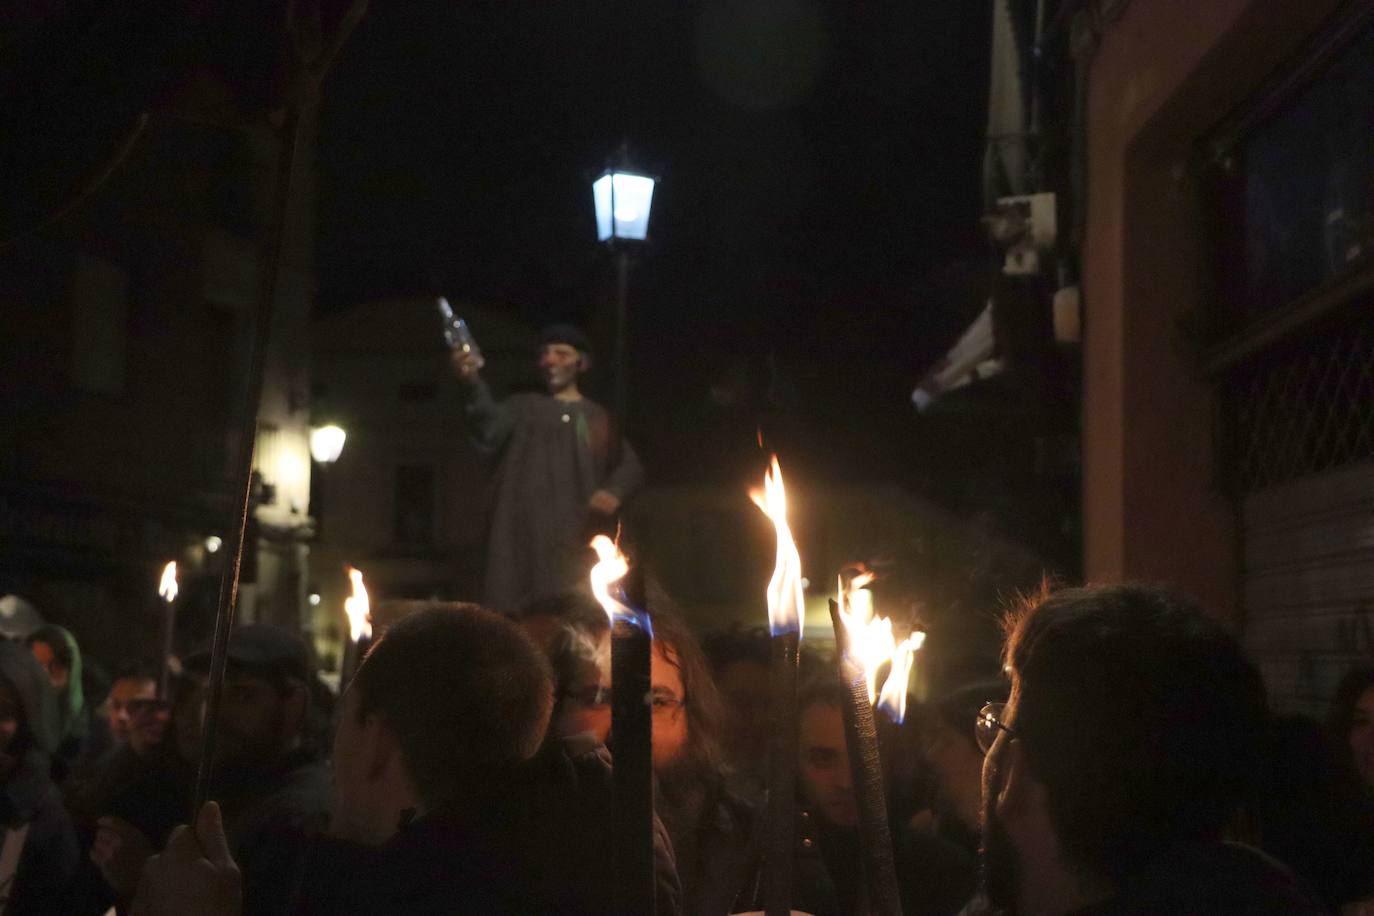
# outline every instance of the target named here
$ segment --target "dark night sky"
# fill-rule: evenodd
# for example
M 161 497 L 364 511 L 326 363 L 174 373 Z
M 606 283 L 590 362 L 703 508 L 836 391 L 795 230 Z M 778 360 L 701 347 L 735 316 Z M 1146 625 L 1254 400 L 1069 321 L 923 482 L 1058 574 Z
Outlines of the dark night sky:
M 634 404 L 630 421 L 654 453 L 671 454 L 676 441 L 646 429 L 650 405 L 680 419 L 698 418 L 709 378 L 736 356 L 750 361 L 772 396 L 740 424 L 769 423 L 758 414 L 789 414 L 793 428 L 849 421 L 873 439 L 871 471 L 887 477 L 913 424 L 907 397 L 921 371 L 948 346 L 978 305 L 959 265 L 981 266 L 979 178 L 986 99 L 989 4 L 940 0 L 769 0 L 464 3 L 412 0 L 372 6 L 326 82 L 321 120 L 318 266 L 321 309 L 334 310 L 400 292 L 433 290 L 462 301 L 499 306 L 532 323 L 565 318 L 591 323 L 607 298 L 608 265 L 594 242 L 589 180 L 624 138 L 638 163 L 661 174 L 651 225 L 653 249 L 635 270 L 631 297 Z M 774 353 L 775 384 L 767 386 L 767 356 Z

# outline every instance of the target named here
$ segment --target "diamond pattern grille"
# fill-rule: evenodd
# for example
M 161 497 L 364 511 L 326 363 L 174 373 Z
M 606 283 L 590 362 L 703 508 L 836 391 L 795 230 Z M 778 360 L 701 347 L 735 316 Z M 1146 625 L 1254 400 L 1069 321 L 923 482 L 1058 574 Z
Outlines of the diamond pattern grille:
M 1303 341 L 1239 370 L 1233 380 L 1230 399 L 1235 466 L 1243 492 L 1247 493 L 1358 462 L 1374 460 L 1374 315 L 1367 310 L 1354 322 Z

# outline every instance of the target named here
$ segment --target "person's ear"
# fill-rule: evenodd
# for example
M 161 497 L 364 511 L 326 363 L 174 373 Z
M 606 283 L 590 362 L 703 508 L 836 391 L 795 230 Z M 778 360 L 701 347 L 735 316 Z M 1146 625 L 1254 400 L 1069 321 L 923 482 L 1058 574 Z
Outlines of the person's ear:
M 583 351 L 579 351 L 578 373 L 584 373 L 590 371 L 592 367 L 592 360 L 591 355 Z
M 308 688 L 303 685 L 293 684 L 287 694 L 284 704 L 284 719 L 288 735 L 299 735 L 304 731 L 309 695 Z
M 1040 785 L 1030 772 L 1023 745 L 1019 740 L 1006 740 L 999 750 L 1001 778 L 993 801 L 997 813 L 1004 821 L 1026 811 L 1039 795 Z
M 380 779 L 394 763 L 399 760 L 399 743 L 394 730 L 382 717 L 374 714 L 366 717 L 361 727 L 362 757 L 366 777 L 370 782 Z

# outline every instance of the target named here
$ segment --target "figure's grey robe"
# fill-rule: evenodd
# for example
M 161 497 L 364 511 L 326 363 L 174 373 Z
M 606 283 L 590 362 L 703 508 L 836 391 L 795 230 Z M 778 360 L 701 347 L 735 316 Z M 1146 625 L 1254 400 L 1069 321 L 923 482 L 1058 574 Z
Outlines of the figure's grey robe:
M 587 549 L 590 496 L 601 488 L 625 502 L 642 485 L 643 471 L 636 454 L 623 438 L 615 442 L 608 412 L 592 400 L 563 401 L 546 394 L 517 394 L 497 403 L 484 382 L 477 378 L 468 387 L 465 408 L 475 446 L 489 454 L 500 454 L 493 484 L 483 602 L 494 609 L 508 611 L 538 595 L 584 586 L 592 555 Z

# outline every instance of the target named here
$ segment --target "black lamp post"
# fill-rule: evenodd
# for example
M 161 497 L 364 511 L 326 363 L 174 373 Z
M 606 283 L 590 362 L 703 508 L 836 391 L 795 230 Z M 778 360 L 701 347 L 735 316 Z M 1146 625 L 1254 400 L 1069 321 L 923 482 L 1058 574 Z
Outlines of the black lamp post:
M 656 179 L 630 167 L 626 150 L 622 148 L 618 165 L 606 169 L 592 184 L 598 240 L 615 252 L 617 280 L 614 408 L 618 423 L 624 424 L 627 404 L 627 335 L 628 281 L 632 249 L 647 240 L 649 221 Z
M 316 521 L 317 531 L 322 531 L 324 510 L 324 495 L 323 476 L 328 467 L 332 466 L 340 457 L 346 438 L 346 432 L 335 424 L 311 428 L 309 443 L 314 466 L 310 481 L 309 511 Z

